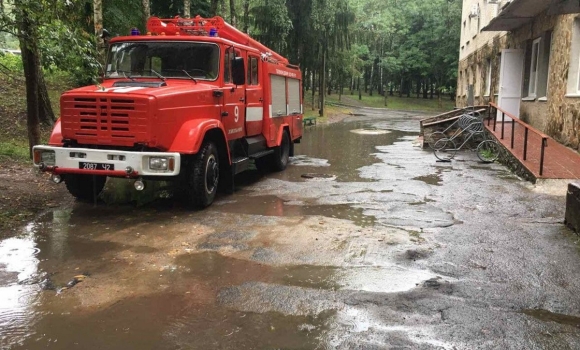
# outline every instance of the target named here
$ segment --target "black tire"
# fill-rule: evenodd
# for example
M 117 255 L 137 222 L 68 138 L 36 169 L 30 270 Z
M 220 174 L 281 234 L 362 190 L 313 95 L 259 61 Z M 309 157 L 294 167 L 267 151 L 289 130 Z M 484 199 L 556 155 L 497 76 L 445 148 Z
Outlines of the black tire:
M 218 189 L 219 181 L 219 157 L 217 148 L 213 142 L 204 142 L 199 152 L 188 161 L 185 168 L 186 174 L 186 182 L 184 190 L 185 191 L 183 199 L 187 205 L 197 208 L 204 208 L 210 205 L 214 200 Z
M 277 171 L 281 171 L 285 170 L 287 166 L 289 161 L 290 149 L 290 138 L 287 131 L 283 131 L 282 140 L 280 146 L 276 147 L 274 151 L 272 165 L 272 170 Z
M 63 177 L 66 187 L 70 194 L 80 201 L 87 202 L 94 202 L 105 186 L 106 180 L 106 176 L 101 176 L 78 174 L 68 174 Z

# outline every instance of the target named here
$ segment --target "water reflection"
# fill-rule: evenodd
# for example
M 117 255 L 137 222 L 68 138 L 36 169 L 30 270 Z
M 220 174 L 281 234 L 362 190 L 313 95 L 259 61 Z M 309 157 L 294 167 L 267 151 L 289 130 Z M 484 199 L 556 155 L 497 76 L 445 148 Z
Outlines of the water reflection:
M 34 307 L 38 301 L 39 286 L 30 282 L 38 275 L 38 256 L 39 250 L 34 239 L 37 226 L 33 222 L 25 227 L 24 232 L 21 236 L 6 239 L 0 242 L 0 339 L 2 344 L 19 344 L 31 333 L 35 316 Z

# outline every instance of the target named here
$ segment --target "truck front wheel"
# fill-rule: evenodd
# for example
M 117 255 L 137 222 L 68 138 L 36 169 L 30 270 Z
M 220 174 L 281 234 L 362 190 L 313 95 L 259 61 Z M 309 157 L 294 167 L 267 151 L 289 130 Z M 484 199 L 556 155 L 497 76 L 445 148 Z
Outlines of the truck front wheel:
M 93 202 L 102 191 L 105 185 L 106 180 L 106 176 L 102 176 L 78 174 L 64 174 L 64 180 L 66 187 L 70 194 L 80 201 L 89 202 Z
M 186 197 L 185 198 L 186 204 L 199 208 L 204 208 L 210 205 L 214 200 L 217 192 L 219 181 L 219 160 L 218 151 L 214 143 L 210 142 L 205 142 L 198 153 L 188 162 L 186 169 L 187 173 Z
M 272 153 L 273 159 L 272 166 L 273 164 L 273 170 L 277 171 L 281 171 L 285 170 L 287 166 L 289 161 L 290 147 L 290 138 L 287 131 L 283 131 L 282 140 L 280 146 L 276 147 L 273 154 Z

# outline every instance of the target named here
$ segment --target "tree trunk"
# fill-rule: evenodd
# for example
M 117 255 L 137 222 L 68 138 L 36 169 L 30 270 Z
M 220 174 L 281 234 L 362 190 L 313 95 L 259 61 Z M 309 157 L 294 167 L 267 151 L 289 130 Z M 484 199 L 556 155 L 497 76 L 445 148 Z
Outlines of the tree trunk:
M 190 18 L 191 16 L 191 0 L 185 0 L 183 1 L 184 5 L 183 17 L 186 18 Z
M 38 74 L 38 81 L 39 115 L 39 120 L 44 124 L 50 126 L 54 124 L 55 117 L 50 100 L 47 89 L 43 74 L 41 69 L 39 69 Z
M 351 76 L 350 89 L 350 95 L 353 95 L 353 92 L 355 84 L 354 75 Z
M 404 86 L 404 79 L 405 78 L 401 77 L 400 88 L 399 93 L 399 97 L 402 97 Z
M 417 79 L 416 94 L 416 98 L 419 99 L 420 97 L 422 81 L 423 80 Z
M 230 24 L 235 27 L 236 25 L 236 17 L 235 4 L 235 0 L 229 0 L 230 8 Z
M 359 100 L 362 100 L 362 92 L 360 84 L 360 79 L 361 79 L 359 76 L 357 85 L 358 87 L 358 92 Z
M 104 63 L 105 51 L 105 46 L 103 38 L 101 37 L 103 26 L 103 13 L 102 0 L 93 0 L 93 6 L 94 26 L 94 30 L 96 38 L 96 46 L 98 54 L 97 58 L 99 62 Z
M 326 80 L 326 52 L 327 48 L 326 46 L 326 42 L 322 44 L 322 57 L 320 77 L 321 81 L 320 94 L 319 92 L 320 100 L 320 107 L 319 114 L 322 118 L 324 115 L 325 102 Z
M 374 68 L 374 64 L 372 64 L 371 67 L 369 82 L 370 82 L 369 92 L 369 96 L 373 96 L 373 82 Z
M 427 99 L 428 97 L 428 90 L 429 92 L 428 85 L 429 83 L 427 79 L 423 80 L 423 99 Z
M 225 0 L 219 0 L 219 14 L 223 17 L 225 17 L 226 9 L 226 5 Z
M 246 33 L 250 32 L 249 31 L 249 11 L 250 1 L 248 0 L 244 0 L 244 6 L 243 4 L 244 12 L 243 16 L 244 20 L 244 24 L 243 31 Z
M 316 80 L 316 71 L 313 70 L 312 73 L 312 110 L 315 110 L 315 103 L 316 85 L 317 87 Z
M 144 21 L 145 27 L 148 20 L 151 15 L 150 10 L 150 0 L 142 0 L 142 8 Z
M 39 100 L 38 95 L 39 90 L 38 85 L 40 66 L 37 44 L 37 30 L 31 21 L 27 12 L 24 9 L 20 14 L 19 36 L 23 66 L 25 76 L 27 111 L 27 125 L 29 145 L 29 154 L 32 159 L 32 147 L 36 145 L 40 144 Z
M 220 0 L 211 0 L 210 9 L 210 16 L 213 16 L 217 15 L 217 11 Z

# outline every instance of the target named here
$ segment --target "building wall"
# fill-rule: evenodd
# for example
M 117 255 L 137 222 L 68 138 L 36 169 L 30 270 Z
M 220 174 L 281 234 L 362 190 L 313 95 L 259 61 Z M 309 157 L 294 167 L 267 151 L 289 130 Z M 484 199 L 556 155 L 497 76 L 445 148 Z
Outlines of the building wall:
M 477 35 L 482 40 L 471 42 L 477 44 L 461 50 L 460 56 L 456 102 L 457 106 L 462 107 L 467 106 L 467 85 L 473 84 L 475 93 L 475 104 L 486 104 L 491 101 L 496 103 L 499 85 L 499 75 L 502 49 L 520 49 L 530 51 L 531 42 L 543 34 L 551 31 L 552 35 L 548 71 L 546 96 L 527 98 L 528 88 L 526 79 L 522 83 L 522 99 L 520 107 L 520 119 L 551 136 L 559 142 L 580 151 L 580 94 L 573 97 L 567 96 L 568 82 L 568 72 L 570 68 L 571 50 L 574 19 L 579 15 L 548 16 L 542 13 L 530 23 L 510 33 L 500 32 L 490 32 L 491 38 Z M 491 90 L 489 95 L 485 94 L 485 89 L 488 73 L 487 60 L 491 61 Z M 464 20 L 472 7 L 466 3 L 477 3 L 477 1 L 464 1 Z M 527 58 L 523 70 L 530 70 Z M 461 45 L 465 45 L 467 38 L 462 35 Z
M 497 80 L 494 67 L 496 67 L 495 60 L 499 51 L 496 47 L 499 43 L 501 37 L 505 36 L 506 32 L 493 32 L 481 31 L 497 14 L 500 7 L 504 5 L 506 0 L 501 1 L 497 4 L 490 4 L 488 0 L 464 0 L 462 10 L 461 34 L 459 58 L 459 68 L 456 93 L 456 106 L 467 106 L 467 90 L 469 85 L 474 84 L 475 104 L 486 104 L 493 100 L 493 91 L 497 91 L 493 82 Z M 487 65 L 487 58 L 492 59 L 492 78 L 491 93 L 487 95 L 485 90 L 489 67 Z M 479 8 L 479 17 L 470 16 L 473 10 Z
M 492 40 L 495 36 L 506 34 L 503 32 L 482 32 L 481 29 L 487 25 L 497 14 L 500 7 L 507 1 L 504 0 L 497 4 L 490 4 L 488 0 L 464 0 L 462 8 L 461 36 L 460 45 L 460 50 L 459 61 L 463 60 L 476 51 L 476 50 Z M 470 16 L 472 10 L 479 8 L 479 17 Z
M 552 57 L 550 63 L 548 106 L 547 111 L 548 116 L 544 131 L 561 143 L 580 151 L 580 97 L 567 97 L 567 84 L 571 58 L 570 49 L 572 42 L 572 33 L 573 23 L 577 15 L 560 16 L 554 29 L 554 33 Z

